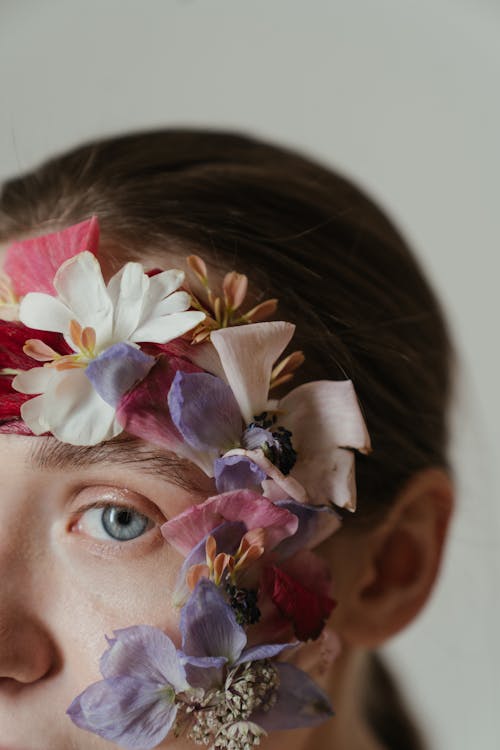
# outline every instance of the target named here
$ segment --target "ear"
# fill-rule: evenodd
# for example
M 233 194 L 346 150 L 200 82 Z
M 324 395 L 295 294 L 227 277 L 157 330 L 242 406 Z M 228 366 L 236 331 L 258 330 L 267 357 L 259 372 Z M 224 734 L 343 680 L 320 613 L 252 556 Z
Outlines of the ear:
M 377 646 L 408 624 L 419 612 L 428 598 L 439 570 L 446 533 L 453 508 L 453 487 L 448 474 L 440 468 L 427 468 L 413 476 L 399 494 L 386 519 L 371 532 L 351 531 L 343 541 L 343 566 L 349 565 L 349 557 L 355 561 L 350 575 L 347 570 L 341 587 L 346 594 L 344 601 L 339 595 L 339 609 L 333 625 L 345 643 L 370 648 Z

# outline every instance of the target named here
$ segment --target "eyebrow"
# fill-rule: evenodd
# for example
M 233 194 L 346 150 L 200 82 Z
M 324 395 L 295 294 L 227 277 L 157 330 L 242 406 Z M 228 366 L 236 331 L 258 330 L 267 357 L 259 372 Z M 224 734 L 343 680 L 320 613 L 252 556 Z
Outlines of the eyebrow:
M 169 481 L 190 492 L 202 493 L 202 487 L 192 476 L 192 464 L 185 459 L 180 458 L 169 452 L 156 450 L 133 438 L 115 440 L 93 446 L 76 446 L 60 442 L 49 437 L 36 443 L 29 456 L 30 463 L 33 467 L 45 470 L 64 471 L 86 468 L 106 463 L 136 467 L 143 473 Z

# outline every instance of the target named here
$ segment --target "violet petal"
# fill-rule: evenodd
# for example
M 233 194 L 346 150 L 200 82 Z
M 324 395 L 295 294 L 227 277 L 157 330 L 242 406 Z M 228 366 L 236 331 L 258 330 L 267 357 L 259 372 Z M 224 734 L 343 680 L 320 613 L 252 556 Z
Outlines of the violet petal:
M 267 475 L 257 464 L 245 456 L 232 455 L 225 457 L 217 458 L 214 463 L 214 475 L 218 492 L 220 493 L 242 489 L 250 489 L 255 491 L 259 491 L 261 483 L 265 480 Z
M 276 663 L 275 665 L 279 673 L 280 683 L 277 693 L 277 702 L 269 712 L 257 711 L 249 718 L 267 731 L 293 729 L 318 725 L 334 715 L 329 698 L 311 679 L 306 673 L 290 664 L 284 663 Z
M 198 657 L 188 656 L 179 651 L 179 655 L 185 669 L 189 684 L 194 688 L 199 688 L 208 689 L 222 684 L 224 673 L 224 668 L 227 662 L 226 657 Z
M 318 506 L 308 505 L 288 499 L 276 502 L 277 506 L 286 509 L 298 517 L 299 523 L 296 533 L 281 542 L 274 551 L 281 560 L 292 556 L 303 549 L 309 549 L 315 547 L 327 538 L 341 526 L 341 517 L 329 506 Z
M 108 678 L 125 675 L 134 679 L 157 684 L 170 684 L 177 692 L 186 689 L 187 685 L 184 670 L 178 656 L 176 648 L 168 636 L 158 628 L 146 625 L 138 625 L 114 631 L 114 639 L 108 639 L 109 649 L 101 656 L 100 667 L 103 677 Z
M 266 659 L 271 659 L 280 654 L 283 650 L 297 646 L 298 642 L 293 643 L 261 645 L 254 646 L 242 652 L 240 658 L 236 661 L 235 665 Z
M 186 582 L 187 573 L 190 567 L 197 564 L 205 562 L 206 556 L 206 541 L 208 534 L 202 539 L 201 539 L 187 556 L 182 565 L 173 594 L 173 601 L 176 606 L 182 606 L 188 598 L 190 592 Z M 235 522 L 224 522 L 210 532 L 210 535 L 214 537 L 216 541 L 218 551 L 233 555 L 237 549 L 241 539 L 247 530 L 244 523 L 237 521 Z
M 144 379 L 155 363 L 156 359 L 125 342 L 121 342 L 111 346 L 87 365 L 85 372 L 94 388 L 104 401 L 112 406 L 117 406 L 124 395 L 135 385 Z
M 92 684 L 72 702 L 67 712 L 74 723 L 81 728 L 92 732 L 129 750 L 149 750 L 157 746 L 167 735 L 174 721 L 177 711 L 174 701 L 174 691 L 165 686 L 145 682 L 129 676 L 120 676 Z
M 186 373 L 179 371 L 174 378 L 168 396 L 168 402 L 172 420 L 187 442 L 197 450 L 217 449 L 220 453 L 237 445 L 242 431 L 242 418 L 236 401 L 229 386 L 216 376 L 206 373 Z
M 180 629 L 182 634 L 182 649 L 186 654 L 194 656 L 224 656 L 230 664 L 234 663 L 239 657 L 247 642 L 247 638 L 244 630 L 237 622 L 233 610 L 226 602 L 216 585 L 207 579 L 200 579 L 187 603 L 181 611 Z

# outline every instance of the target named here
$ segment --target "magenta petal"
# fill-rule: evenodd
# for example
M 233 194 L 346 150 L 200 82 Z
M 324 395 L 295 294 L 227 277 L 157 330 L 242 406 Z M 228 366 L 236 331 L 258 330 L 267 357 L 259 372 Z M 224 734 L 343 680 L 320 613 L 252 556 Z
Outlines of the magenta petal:
M 198 371 L 197 367 L 182 359 L 163 355 L 159 358 L 156 364 L 138 386 L 124 396 L 117 409 L 117 419 L 128 433 L 189 458 L 186 444 L 181 435 L 172 421 L 168 407 L 167 396 L 173 380 L 179 368 L 189 372 Z
M 277 697 L 277 702 L 269 712 L 258 711 L 249 718 L 267 731 L 293 729 L 318 725 L 333 716 L 332 706 L 328 697 L 311 679 L 306 673 L 290 664 L 282 663 L 276 663 L 276 667 L 278 671 L 280 680 Z
M 96 254 L 99 240 L 99 229 L 97 217 L 92 218 L 61 231 L 13 243 L 7 250 L 4 265 L 4 270 L 10 278 L 15 291 L 18 295 L 23 296 L 29 292 L 43 292 L 55 296 L 53 281 L 56 272 L 64 261 L 84 251 L 89 251 Z
M 264 528 L 266 533 L 266 546 L 271 550 L 281 541 L 295 532 L 298 526 L 298 520 L 296 516 L 285 509 L 278 507 L 265 498 L 249 490 L 244 490 L 216 496 L 199 505 L 195 505 L 164 524 L 161 528 L 164 538 L 182 554 L 187 555 L 197 543 L 215 528 L 225 521 L 241 521 L 248 529 Z

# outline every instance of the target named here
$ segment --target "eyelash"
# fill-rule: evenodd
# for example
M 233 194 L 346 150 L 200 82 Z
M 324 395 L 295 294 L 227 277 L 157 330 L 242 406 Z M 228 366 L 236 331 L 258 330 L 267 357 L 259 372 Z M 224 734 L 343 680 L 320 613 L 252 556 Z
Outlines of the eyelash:
M 137 542 L 149 532 L 155 529 L 159 531 L 159 526 L 166 520 L 157 508 L 145 498 L 137 496 L 137 503 L 125 503 L 111 497 L 108 501 L 103 499 L 81 505 L 77 510 L 72 513 L 68 527 L 71 532 L 78 533 L 98 543 L 106 546 L 113 545 L 123 546 L 126 542 Z M 140 518 L 144 519 L 144 527 L 136 535 L 129 538 L 117 538 L 107 531 L 104 524 L 104 514 L 105 510 L 123 512 L 134 515 L 135 519 Z M 98 494 L 119 495 L 128 494 L 129 490 L 119 490 L 115 488 L 109 488 L 87 487 L 77 494 L 77 499 L 82 500 L 86 493 Z M 89 520 L 89 516 L 94 511 L 101 511 L 94 520 Z M 91 528 L 84 528 L 85 518 L 87 516 L 86 522 Z M 148 505 L 147 510 L 142 506 Z M 108 523 L 113 519 L 108 519 Z

